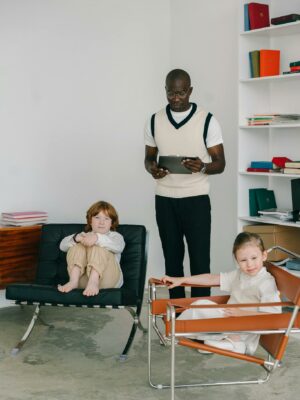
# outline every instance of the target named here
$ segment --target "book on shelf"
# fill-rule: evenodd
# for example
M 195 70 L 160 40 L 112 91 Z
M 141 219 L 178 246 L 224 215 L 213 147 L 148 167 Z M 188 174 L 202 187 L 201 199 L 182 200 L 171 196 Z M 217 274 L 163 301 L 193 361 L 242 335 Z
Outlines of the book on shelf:
M 248 10 L 248 4 L 244 4 L 244 31 L 249 31 L 250 29 L 249 15 Z
M 269 209 L 259 210 L 258 213 L 262 215 L 272 215 L 282 217 L 291 217 L 293 213 L 292 210 L 283 209 L 275 208 L 271 208 Z
M 253 78 L 261 77 L 260 76 L 260 51 L 258 50 L 254 50 L 249 52 L 250 73 L 250 77 Z
M 258 216 L 259 214 L 259 210 L 271 208 L 276 208 L 277 206 L 276 204 L 274 192 L 265 188 L 252 188 L 250 189 L 249 190 L 249 212 L 250 216 Z
M 258 29 L 270 26 L 269 11 L 269 6 L 268 4 L 264 4 L 253 2 L 249 3 L 248 4 L 249 24 L 251 30 L 256 29 Z
M 262 210 L 270 209 L 273 208 L 273 209 L 277 208 L 274 191 L 266 189 L 262 191 L 261 190 L 256 193 L 258 208 L 258 212 Z
M 290 62 L 289 66 L 292 67 L 300 67 L 300 61 L 293 61 L 295 62 Z
M 280 74 L 280 50 L 262 49 L 260 51 L 260 77 L 275 76 Z
M 247 122 L 249 126 L 260 125 L 284 124 L 295 123 L 299 123 L 300 121 L 300 114 L 253 114 L 252 116 L 246 117 Z
M 300 174 L 300 168 L 283 168 L 283 173 L 286 174 Z
M 277 156 L 272 158 L 272 162 L 276 167 L 280 168 L 284 168 L 286 165 L 286 163 L 292 161 L 288 158 L 283 156 Z
M 258 216 L 258 208 L 257 197 L 256 195 L 258 191 L 262 191 L 267 190 L 264 188 L 253 188 L 249 189 L 249 215 L 252 216 Z
M 249 167 L 245 170 L 248 172 L 260 172 L 264 173 L 262 172 L 266 173 L 264 172 L 270 173 L 268 172 L 273 172 L 277 171 L 277 169 L 275 170 L 267 168 L 257 168 Z
M 291 71 L 283 71 L 283 75 L 291 74 L 295 74 L 300 73 L 300 70 L 293 71 L 289 70 Z
M 299 20 L 300 20 L 300 15 L 298 14 L 292 13 L 294 14 L 290 14 L 273 18 L 271 20 L 271 24 L 274 25 L 286 24 L 287 23 L 295 22 Z
M 288 161 L 285 163 L 285 167 L 288 168 L 300 168 L 300 161 L 290 161 L 292 160 Z
M 292 211 L 285 210 L 271 209 L 269 210 L 262 210 L 258 211 L 260 217 L 265 219 L 274 221 L 275 222 L 276 220 L 285 221 L 289 221 L 293 220 L 293 215 Z
M 273 165 L 272 161 L 251 161 L 250 166 L 250 168 L 258 168 L 273 169 Z
M 299 210 L 300 212 L 300 178 L 295 178 L 297 179 L 291 179 L 291 183 L 292 201 L 292 205 L 294 210 Z

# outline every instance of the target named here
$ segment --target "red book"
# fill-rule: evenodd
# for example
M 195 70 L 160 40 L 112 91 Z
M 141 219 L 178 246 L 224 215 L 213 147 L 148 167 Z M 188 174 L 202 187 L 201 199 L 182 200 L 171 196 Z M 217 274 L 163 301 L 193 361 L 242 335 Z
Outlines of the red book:
M 283 168 L 285 167 L 285 163 L 288 162 L 293 161 L 286 157 L 273 157 L 272 159 L 272 163 L 276 165 L 278 167 Z
M 290 69 L 292 71 L 300 71 L 300 66 L 291 66 Z
M 248 10 L 250 26 L 250 30 L 262 28 L 270 26 L 269 11 L 269 5 L 267 4 L 255 3 L 249 3 L 248 6 Z
M 246 171 L 249 172 L 270 172 L 270 169 L 268 168 L 256 168 L 248 167 Z
M 262 49 L 264 50 L 260 50 L 260 77 L 271 76 L 279 75 L 280 73 L 280 50 L 266 50 Z

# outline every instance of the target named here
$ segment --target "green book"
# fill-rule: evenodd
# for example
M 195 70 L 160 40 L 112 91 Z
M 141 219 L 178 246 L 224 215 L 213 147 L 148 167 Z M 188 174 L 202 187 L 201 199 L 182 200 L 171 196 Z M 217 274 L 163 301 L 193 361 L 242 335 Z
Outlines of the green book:
M 276 200 L 275 199 L 275 195 L 273 190 L 263 190 L 265 191 L 260 191 L 256 192 L 256 193 L 258 208 L 259 211 L 264 210 L 277 208 Z
M 255 50 L 250 52 L 249 52 L 250 70 L 250 72 L 251 78 L 255 78 L 260 77 L 260 52 L 259 50 Z
M 254 189 L 249 189 L 249 215 L 252 216 L 256 216 L 260 215 L 258 213 L 259 210 L 257 198 L 257 193 L 261 191 L 264 192 L 268 190 L 265 188 L 252 188 Z

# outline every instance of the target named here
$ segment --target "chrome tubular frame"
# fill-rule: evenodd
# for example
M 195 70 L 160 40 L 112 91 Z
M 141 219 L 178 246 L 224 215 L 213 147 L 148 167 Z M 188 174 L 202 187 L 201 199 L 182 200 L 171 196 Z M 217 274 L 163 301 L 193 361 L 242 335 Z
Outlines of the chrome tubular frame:
M 175 369 L 176 347 L 177 342 L 180 337 L 186 337 L 191 336 L 194 332 L 189 335 L 188 333 L 182 334 L 183 333 L 176 334 L 175 330 L 176 314 L 176 306 L 171 305 L 167 305 L 167 321 L 170 321 L 171 329 L 170 336 L 165 337 L 159 329 L 156 322 L 157 316 L 152 315 L 151 305 L 153 299 L 156 299 L 156 289 L 153 283 L 149 288 L 148 313 L 148 377 L 150 386 L 156 389 L 162 389 L 171 388 L 171 400 L 175 400 L 175 388 L 201 387 L 216 386 L 252 384 L 259 384 L 267 382 L 275 369 L 281 366 L 281 362 L 278 360 L 274 360 L 268 353 L 267 360 L 261 366 L 266 374 L 262 377 L 254 380 L 236 381 L 227 381 L 204 383 L 176 384 L 175 381 Z M 152 367 L 151 350 L 152 328 L 158 336 L 161 344 L 165 345 L 169 344 L 171 345 L 170 370 L 171 368 L 170 384 L 158 383 L 154 383 L 152 380 Z M 270 330 L 260 331 L 254 331 L 258 334 L 284 333 L 288 337 L 291 332 L 296 333 L 300 333 L 300 329 L 292 327 L 299 311 L 299 306 L 295 306 L 291 320 L 287 329 L 278 330 L 274 331 Z
M 25 333 L 21 339 L 16 346 L 12 349 L 11 354 L 12 355 L 16 355 L 20 350 L 24 344 L 27 340 L 31 333 L 39 316 L 40 309 L 40 305 L 38 304 L 36 307 L 32 318 Z

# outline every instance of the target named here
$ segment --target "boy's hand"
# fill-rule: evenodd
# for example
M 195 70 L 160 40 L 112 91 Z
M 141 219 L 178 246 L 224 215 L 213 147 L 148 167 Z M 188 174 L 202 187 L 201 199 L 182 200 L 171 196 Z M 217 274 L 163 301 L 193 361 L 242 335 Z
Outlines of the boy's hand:
M 96 235 L 94 232 L 87 232 L 89 233 L 85 233 L 81 234 L 81 239 L 80 241 L 84 246 L 89 247 L 94 246 L 98 239 L 97 233 Z

